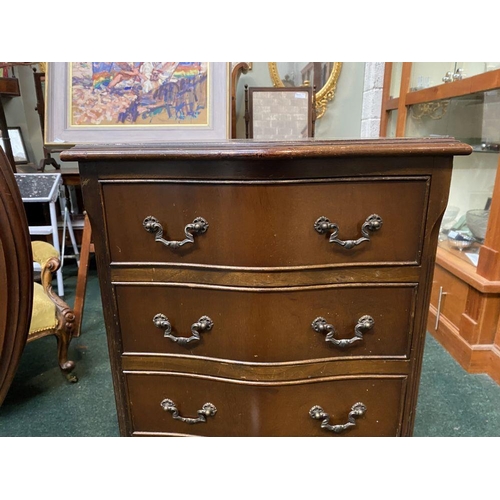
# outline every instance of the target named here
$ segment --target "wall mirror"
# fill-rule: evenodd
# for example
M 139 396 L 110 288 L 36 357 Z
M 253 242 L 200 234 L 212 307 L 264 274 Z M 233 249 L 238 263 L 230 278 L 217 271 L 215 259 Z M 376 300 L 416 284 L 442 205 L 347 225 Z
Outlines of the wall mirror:
M 325 112 L 328 104 L 334 98 L 338 79 L 340 75 L 342 64 L 341 62 L 268 62 L 271 79 L 275 87 L 294 87 L 308 85 L 316 88 L 316 119 L 320 118 Z

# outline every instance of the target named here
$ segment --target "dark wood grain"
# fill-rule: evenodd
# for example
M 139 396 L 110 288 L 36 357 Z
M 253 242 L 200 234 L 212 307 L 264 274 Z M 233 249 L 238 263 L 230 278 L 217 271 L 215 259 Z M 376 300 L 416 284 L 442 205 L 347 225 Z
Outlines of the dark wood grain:
M 198 160 L 216 159 L 220 160 L 231 159 L 252 159 L 258 161 L 264 159 L 334 158 L 341 157 L 371 157 L 388 156 L 402 157 L 418 155 L 428 156 L 445 155 L 443 156 L 470 154 L 473 147 L 450 138 L 398 138 L 390 139 L 341 140 L 330 141 L 326 140 L 317 140 L 281 142 L 262 142 L 251 140 L 231 140 L 223 142 L 205 142 L 154 144 L 122 144 L 118 146 L 106 145 L 80 145 L 61 152 L 61 161 L 80 161 L 84 162 L 112 160 L 120 162 L 135 160 L 162 160 L 189 159 L 194 157 Z
M 15 374 L 22 352 L 26 343 L 32 312 L 33 277 L 31 244 L 26 216 L 19 191 L 10 165 L 2 149 L 0 147 L 0 405 L 2 404 Z
M 416 289 L 414 285 L 341 287 L 335 286 L 307 287 L 289 287 L 277 289 L 202 287 L 187 284 L 180 286 L 170 285 L 154 286 L 142 285 L 116 287 L 124 353 L 160 353 L 210 357 L 251 362 L 280 362 L 351 357 L 408 357 L 409 351 Z M 323 317 L 336 328 L 335 339 L 349 339 L 354 337 L 357 322 L 363 315 L 370 315 L 375 321 L 373 328 L 365 333 L 362 340 L 343 348 L 325 341 L 326 335 L 312 330 L 311 323 L 316 317 Z M 153 317 L 159 313 L 166 315 L 172 325 L 174 336 L 191 337 L 191 325 L 207 314 L 214 322 L 213 330 L 201 334 L 200 339 L 183 346 L 163 336 L 164 331 L 153 325 Z
M 405 376 L 386 376 L 368 375 L 358 378 L 345 377 L 274 383 L 249 383 L 196 375 L 166 374 L 127 374 L 127 382 L 132 410 L 133 432 L 161 432 L 213 436 L 239 437 L 244 436 L 375 436 L 396 436 L 400 434 Z M 309 409 L 318 404 L 331 416 L 331 424 L 345 424 L 352 405 L 358 402 L 364 403 L 367 408 L 366 414 L 357 421 L 356 426 L 339 435 L 320 428 L 322 422 L 309 417 Z M 206 423 L 192 425 L 173 419 L 171 414 L 163 410 L 159 403 L 166 398 L 173 400 L 178 406 L 181 416 L 197 418 L 197 411 L 208 401 L 217 407 L 217 415 L 208 418 Z
M 0 94 L 6 97 L 10 97 L 21 96 L 20 92 L 19 79 L 12 77 L 0 77 Z
M 449 139 L 404 140 L 308 141 L 297 143 L 256 143 L 251 141 L 112 147 L 80 147 L 65 152 L 65 159 L 79 160 L 85 205 L 92 223 L 121 435 L 325 435 L 318 422 L 296 410 L 299 405 L 329 405 L 311 397 L 324 395 L 333 402 L 338 393 L 340 408 L 327 408 L 337 421 L 346 419 L 351 406 L 364 394 L 372 411 L 366 413 L 366 425 L 346 435 L 412 435 L 439 225 L 446 206 L 454 154 L 470 154 L 470 147 Z M 340 353 L 309 325 L 318 315 L 329 319 L 342 338 L 350 338 L 357 320 L 365 313 L 374 316 L 376 327 L 353 349 Z M 341 239 L 356 239 L 367 216 L 377 212 L 384 220 L 382 228 L 352 251 L 335 245 L 314 230 L 314 221 L 323 214 L 339 225 Z M 166 239 L 182 240 L 185 226 L 198 216 L 208 219 L 209 231 L 177 250 L 164 246 L 142 227 L 143 219 L 150 214 L 163 224 Z M 187 429 L 160 408 L 161 398 L 178 399 L 179 409 L 192 417 L 212 395 L 220 398 L 221 413 L 211 422 Z M 164 336 L 151 319 L 159 312 L 168 317 L 176 335 L 189 336 L 192 324 L 205 314 L 211 317 L 215 326 L 196 344 L 183 349 Z M 224 422 L 221 415 L 234 415 Z
M 325 362 L 325 360 L 317 360 L 301 362 L 253 363 L 254 362 L 231 361 L 198 356 L 176 355 L 164 355 L 157 353 L 153 354 L 124 354 L 122 358 L 122 367 L 124 372 L 162 373 L 167 371 L 188 374 L 201 374 L 211 377 L 217 377 L 235 380 L 262 382 L 280 382 L 315 379 L 327 377 L 362 376 L 368 373 L 376 375 L 407 375 L 411 373 L 411 365 L 410 360 L 383 358 L 368 358 L 346 357 L 338 359 L 334 362 Z
M 427 202 L 428 179 L 381 181 L 369 178 L 352 181 L 341 180 L 334 182 L 294 184 L 245 184 L 225 185 L 197 183 L 107 183 L 102 186 L 108 224 L 108 233 L 112 262 L 181 262 L 246 267 L 267 267 L 328 264 L 332 263 L 401 262 L 417 263 L 420 258 L 423 212 Z M 360 239 L 362 225 L 371 214 L 379 214 L 383 220 L 383 227 L 371 235 L 371 240 L 349 250 L 328 241 L 330 234 L 318 234 L 313 225 L 319 217 L 326 216 L 340 227 L 339 239 Z M 145 231 L 142 220 L 152 215 L 163 225 L 168 240 L 184 240 L 184 227 L 201 215 L 210 225 L 206 233 L 195 238 L 195 242 L 175 250 L 155 241 L 154 235 Z M 123 225 L 108 223 L 120 218 L 127 222 Z

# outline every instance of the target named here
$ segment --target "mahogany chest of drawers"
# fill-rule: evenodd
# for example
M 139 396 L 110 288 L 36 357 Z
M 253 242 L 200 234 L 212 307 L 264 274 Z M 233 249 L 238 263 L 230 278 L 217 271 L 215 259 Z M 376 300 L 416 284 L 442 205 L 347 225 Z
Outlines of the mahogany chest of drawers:
M 407 436 L 412 434 L 439 225 L 447 203 L 453 155 L 470 153 L 470 148 L 452 139 L 276 142 L 230 141 L 222 143 L 77 147 L 63 153 L 62 159 L 79 161 L 85 207 L 92 224 L 121 435 L 280 436 Z

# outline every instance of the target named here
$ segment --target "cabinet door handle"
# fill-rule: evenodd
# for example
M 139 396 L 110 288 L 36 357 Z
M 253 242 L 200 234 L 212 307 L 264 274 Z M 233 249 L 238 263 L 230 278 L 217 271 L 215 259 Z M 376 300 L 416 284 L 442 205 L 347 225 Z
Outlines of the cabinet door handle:
M 186 238 L 181 241 L 170 241 L 163 238 L 164 229 L 158 220 L 152 216 L 147 216 L 143 221 L 143 225 L 146 231 L 155 234 L 155 241 L 159 242 L 170 248 L 176 249 L 188 243 L 194 243 L 194 236 L 202 234 L 206 232 L 209 226 L 208 222 L 204 218 L 200 217 L 195 218 L 192 223 L 186 225 L 184 229 Z
M 363 403 L 359 402 L 353 405 L 348 416 L 348 422 L 344 424 L 333 425 L 329 424 L 330 416 L 329 414 L 325 412 L 321 406 L 313 406 L 309 412 L 310 417 L 317 420 L 322 420 L 321 427 L 338 434 L 352 427 L 356 426 L 356 419 L 364 415 L 367 408 Z
M 203 405 L 201 409 L 197 411 L 198 417 L 196 418 L 184 417 L 180 416 L 179 411 L 176 406 L 174 402 L 170 399 L 164 399 L 160 404 L 164 411 L 168 411 L 172 414 L 172 418 L 190 424 L 204 423 L 207 421 L 207 417 L 214 417 L 217 411 L 216 407 L 212 403 L 208 402 Z
M 438 299 L 437 310 L 436 314 L 435 331 L 437 331 L 439 324 L 440 314 L 442 303 L 442 297 L 448 294 L 445 291 L 444 293 L 442 285 L 440 287 Z
M 325 341 L 330 342 L 339 347 L 347 347 L 358 341 L 363 340 L 363 333 L 373 328 L 374 324 L 374 319 L 368 315 L 363 315 L 358 321 L 355 327 L 355 332 L 354 337 L 347 339 L 336 339 L 334 336 L 336 332 L 334 326 L 328 323 L 324 317 L 317 317 L 312 323 L 311 325 L 314 330 L 319 333 L 327 333 Z
M 164 337 L 168 338 L 172 341 L 180 345 L 184 346 L 189 343 L 200 340 L 200 334 L 211 330 L 213 326 L 213 321 L 207 316 L 200 317 L 197 322 L 193 323 L 191 326 L 191 331 L 192 335 L 189 337 L 178 337 L 172 334 L 172 326 L 167 317 L 163 314 L 159 313 L 153 317 L 153 322 L 156 327 L 164 330 Z
M 362 236 L 355 240 L 341 240 L 337 238 L 339 231 L 339 227 L 336 223 L 332 223 L 327 217 L 323 216 L 317 219 L 314 224 L 314 228 L 320 235 L 330 231 L 332 232 L 329 239 L 329 243 L 336 243 L 347 249 L 350 249 L 366 241 L 370 241 L 370 232 L 378 231 L 381 227 L 383 223 L 382 218 L 376 214 L 372 214 L 366 219 L 361 228 Z

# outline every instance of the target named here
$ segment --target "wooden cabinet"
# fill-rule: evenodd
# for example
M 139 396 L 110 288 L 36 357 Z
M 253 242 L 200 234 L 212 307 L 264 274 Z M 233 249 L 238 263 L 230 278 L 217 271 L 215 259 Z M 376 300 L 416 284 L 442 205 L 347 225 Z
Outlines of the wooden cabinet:
M 0 77 L 0 96 L 10 97 L 21 96 L 20 91 L 19 82 L 17 78 L 11 77 Z
M 449 136 L 471 145 L 474 151 L 470 156 L 458 158 L 453 167 L 448 209 L 443 224 L 439 240 L 430 309 L 428 329 L 467 371 L 475 373 L 487 373 L 500 384 L 500 179 L 498 175 L 500 144 L 500 63 L 386 63 L 382 106 L 381 137 Z M 462 235 L 475 237 L 472 247 L 461 250 L 453 247 L 453 239 Z M 482 232 L 477 229 L 469 214 L 476 208 L 486 221 Z
M 121 434 L 126 436 L 163 435 L 247 436 L 406 436 L 412 433 L 438 231 L 448 192 L 453 155 L 470 154 L 470 147 L 450 139 L 403 140 L 268 142 L 231 141 L 218 144 L 211 143 L 120 147 L 77 147 L 62 154 L 64 160 L 79 161 L 85 205 L 92 223 Z

